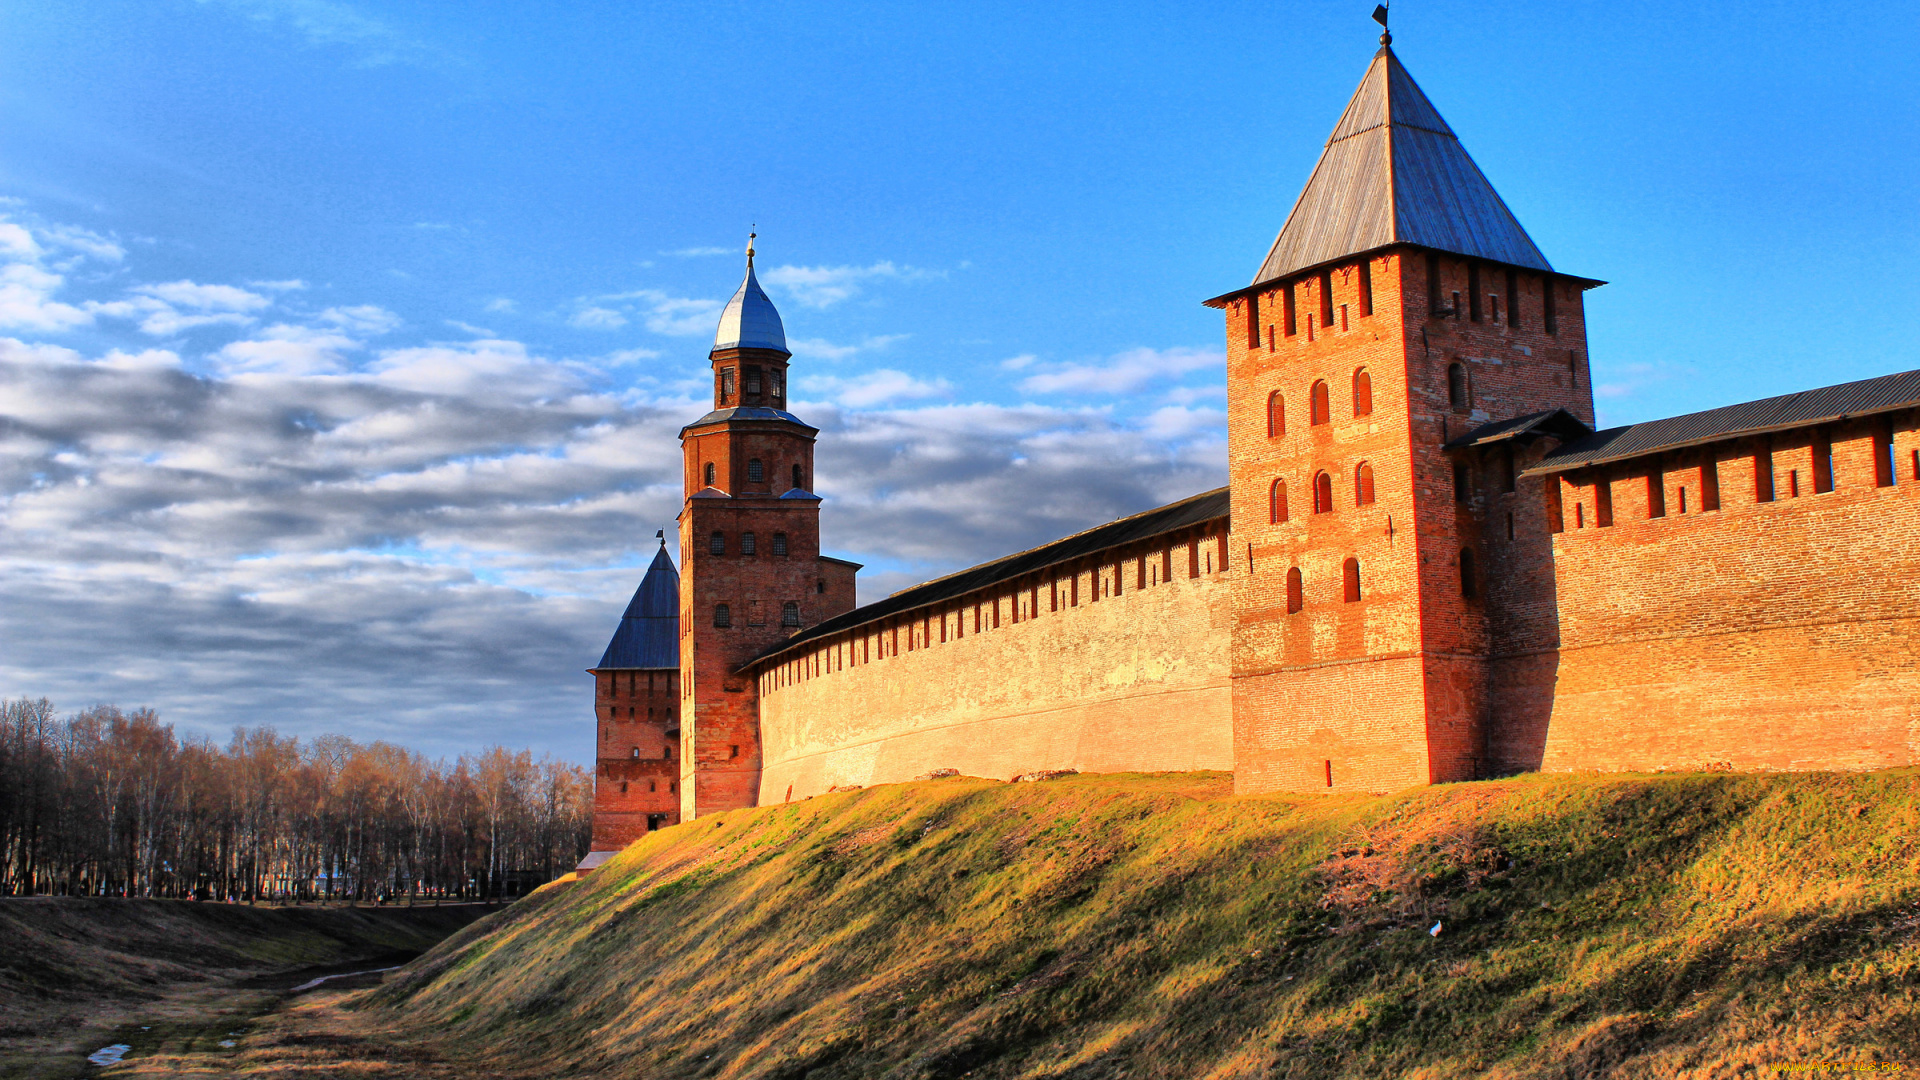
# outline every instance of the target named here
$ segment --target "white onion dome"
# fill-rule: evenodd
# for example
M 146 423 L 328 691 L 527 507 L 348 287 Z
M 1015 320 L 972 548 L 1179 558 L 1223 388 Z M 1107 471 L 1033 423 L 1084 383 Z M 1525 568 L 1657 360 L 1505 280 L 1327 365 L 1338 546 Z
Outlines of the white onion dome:
M 759 348 L 788 352 L 781 318 L 771 301 L 757 282 L 753 266 L 754 250 L 751 233 L 747 254 L 747 269 L 743 283 L 726 305 L 721 315 L 713 348 L 717 350 L 733 348 Z

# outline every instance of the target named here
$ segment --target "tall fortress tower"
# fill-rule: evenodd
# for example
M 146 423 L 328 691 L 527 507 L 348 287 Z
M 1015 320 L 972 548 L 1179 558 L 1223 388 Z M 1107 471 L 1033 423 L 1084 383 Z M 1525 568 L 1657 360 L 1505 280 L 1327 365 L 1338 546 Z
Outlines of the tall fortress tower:
M 756 805 L 762 761 L 758 690 L 745 666 L 780 640 L 853 607 L 856 564 L 820 556 L 819 499 L 813 492 L 815 430 L 786 410 L 790 354 L 780 316 L 756 279 L 751 236 L 745 278 L 723 310 L 710 357 L 714 410 L 682 429 L 684 501 L 678 524 L 682 561 L 679 620 L 683 751 L 679 784 L 681 815 L 687 819 L 723 810 Z
M 1232 521 L 1246 572 L 1234 575 L 1231 645 L 1237 786 L 1243 790 L 1386 789 L 1475 776 L 1486 756 L 1485 707 L 1495 623 L 1504 597 L 1492 587 L 1515 544 L 1540 553 L 1549 542 L 1540 500 L 1517 497 L 1515 452 L 1545 436 L 1578 437 L 1594 422 L 1581 298 L 1594 281 L 1556 273 L 1407 72 L 1384 37 L 1252 284 L 1207 302 L 1226 311 Z M 1480 430 L 1493 420 L 1525 419 L 1505 432 Z M 1499 442 L 1490 474 L 1481 461 L 1490 442 Z

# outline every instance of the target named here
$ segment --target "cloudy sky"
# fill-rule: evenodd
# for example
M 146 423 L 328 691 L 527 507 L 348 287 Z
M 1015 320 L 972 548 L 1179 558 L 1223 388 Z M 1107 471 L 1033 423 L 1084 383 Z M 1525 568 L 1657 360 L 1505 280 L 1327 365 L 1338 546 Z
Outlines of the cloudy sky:
M 1370 4 L 1036 5 L 349 3 L 332 0 L 141 0 L 7 6 L 0 18 L 0 695 L 155 706 L 180 727 L 217 734 L 238 723 L 394 740 L 440 755 L 499 740 L 586 760 L 592 732 L 587 677 L 677 500 L 677 427 L 704 410 L 704 353 L 750 224 L 796 353 L 795 411 L 817 426 L 826 547 L 865 564 L 863 598 L 1223 482 L 1221 325 L 1198 301 L 1243 283 L 1256 267 L 1373 49 Z M 1396 14 L 1396 48 L 1558 269 L 1614 282 L 1591 296 L 1592 350 L 1603 422 L 1627 422 L 1917 366 L 1914 33 L 1867 6 L 1405 3 Z

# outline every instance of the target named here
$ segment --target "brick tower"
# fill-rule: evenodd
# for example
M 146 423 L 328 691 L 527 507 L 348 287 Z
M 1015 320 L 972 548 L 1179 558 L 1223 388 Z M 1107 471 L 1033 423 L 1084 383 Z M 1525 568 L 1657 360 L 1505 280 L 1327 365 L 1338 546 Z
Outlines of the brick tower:
M 589 854 L 580 867 L 589 869 L 646 832 L 677 823 L 680 818 L 679 785 L 679 577 L 661 538 L 661 547 L 646 572 L 600 662 L 594 667 L 597 758 L 593 828 Z
M 756 681 L 740 669 L 755 657 L 794 632 L 853 607 L 856 564 L 820 557 L 818 496 L 812 495 L 815 430 L 787 411 L 788 352 L 781 318 L 755 277 L 750 236 L 745 279 L 722 313 L 711 356 L 715 409 L 682 430 L 685 502 L 679 520 L 683 571 L 680 588 L 680 685 L 683 748 L 679 795 L 683 819 L 758 803 L 761 757 Z
M 1475 776 L 1485 762 L 1490 682 L 1502 651 L 1551 647 L 1552 627 L 1526 617 L 1524 590 L 1488 590 L 1488 574 L 1552 573 L 1544 508 L 1517 499 L 1513 473 L 1549 446 L 1588 430 L 1593 420 L 1582 311 L 1582 290 L 1601 283 L 1555 273 L 1383 39 L 1252 285 L 1207 301 L 1227 314 L 1234 611 L 1230 642 L 1238 790 L 1378 790 Z

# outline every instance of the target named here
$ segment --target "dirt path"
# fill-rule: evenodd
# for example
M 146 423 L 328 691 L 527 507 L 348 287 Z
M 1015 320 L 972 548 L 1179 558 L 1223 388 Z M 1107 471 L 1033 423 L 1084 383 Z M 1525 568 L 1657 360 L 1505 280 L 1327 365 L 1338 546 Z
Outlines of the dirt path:
M 314 990 L 278 1000 L 279 1008 L 254 1016 L 231 1048 L 204 1040 L 163 1046 L 98 1074 L 112 1080 L 169 1077 L 225 1077 L 237 1074 L 281 1080 L 336 1078 L 359 1080 L 460 1080 L 480 1076 L 499 1077 L 502 1073 L 451 1060 L 439 1051 L 385 1024 L 381 1016 L 343 1007 L 362 989 L 378 984 L 380 974 L 337 978 Z
M 377 985 L 385 969 L 400 965 L 482 913 L 485 909 L 258 909 L 167 901 L 41 899 L 0 901 L 0 1080 L 41 1080 L 173 1074 L 163 1062 L 191 1060 L 202 1074 L 231 1074 L 235 1058 L 256 1044 L 256 1033 L 284 1008 L 304 1006 L 310 994 L 338 998 L 342 989 Z M 123 1063 L 103 1066 L 87 1063 L 88 1055 L 115 1045 L 127 1047 Z

